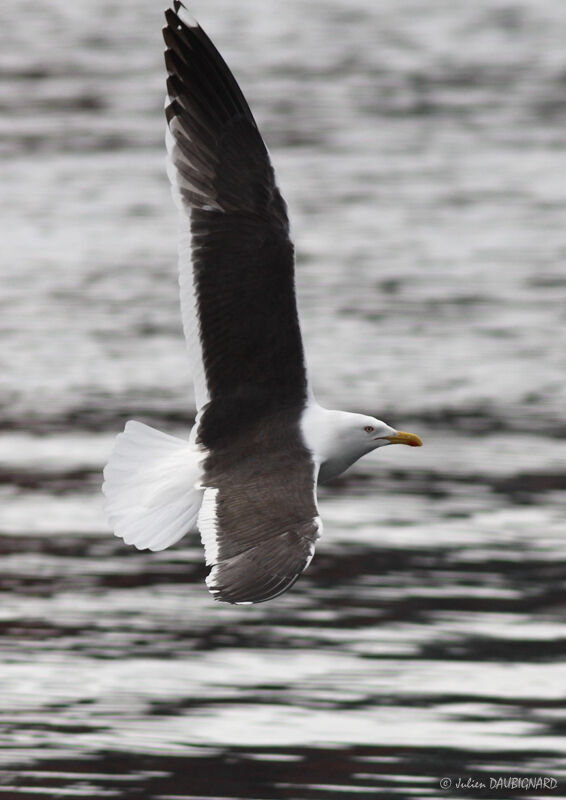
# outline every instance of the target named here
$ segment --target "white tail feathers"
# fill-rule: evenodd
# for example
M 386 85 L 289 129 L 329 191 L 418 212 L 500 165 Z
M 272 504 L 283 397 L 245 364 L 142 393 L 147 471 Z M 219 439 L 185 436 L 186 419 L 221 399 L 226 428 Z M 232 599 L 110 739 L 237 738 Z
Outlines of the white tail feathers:
M 177 542 L 195 526 L 202 499 L 202 489 L 196 488 L 200 475 L 200 453 L 186 441 L 169 435 L 138 422 L 128 421 L 123 433 L 118 436 L 108 463 L 104 470 L 103 492 L 106 497 L 105 506 L 109 523 L 117 536 L 139 549 L 162 550 Z

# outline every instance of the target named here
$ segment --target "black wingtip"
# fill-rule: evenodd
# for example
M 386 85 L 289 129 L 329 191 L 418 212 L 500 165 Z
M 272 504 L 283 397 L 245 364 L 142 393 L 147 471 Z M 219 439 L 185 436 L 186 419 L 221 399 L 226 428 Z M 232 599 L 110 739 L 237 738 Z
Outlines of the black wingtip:
M 181 25 L 187 28 L 195 30 L 200 28 L 198 21 L 194 17 L 183 3 L 178 0 L 173 0 L 172 6 L 167 8 L 164 13 L 169 26 L 173 24 Z

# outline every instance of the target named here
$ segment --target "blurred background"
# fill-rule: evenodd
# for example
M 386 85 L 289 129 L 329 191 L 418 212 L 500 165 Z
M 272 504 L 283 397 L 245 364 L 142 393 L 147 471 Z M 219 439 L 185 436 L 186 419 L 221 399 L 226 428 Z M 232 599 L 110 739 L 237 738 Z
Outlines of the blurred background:
M 162 6 L 157 0 L 42 0 L 31 7 L 1 7 L 0 102 L 1 259 L 0 446 L 0 798 L 280 798 L 307 799 L 441 797 L 440 778 L 540 775 L 564 780 L 566 747 L 565 493 L 566 241 L 566 5 L 560 0 L 317 0 L 194 1 L 190 6 L 235 72 L 261 126 L 289 205 L 298 257 L 297 279 L 304 337 L 315 392 L 325 406 L 364 411 L 423 436 L 423 449 L 393 448 L 374 454 L 318 494 L 326 531 L 312 565 L 291 592 L 264 606 L 232 608 L 214 603 L 203 585 L 205 570 L 198 535 L 159 555 L 134 551 L 108 533 L 102 512 L 101 469 L 124 422 L 133 417 L 177 435 L 188 433 L 195 405 L 181 330 L 176 275 L 176 218 L 164 169 Z M 507 790 L 489 796 L 534 797 L 545 793 Z M 482 790 L 468 787 L 457 798 L 476 797 Z

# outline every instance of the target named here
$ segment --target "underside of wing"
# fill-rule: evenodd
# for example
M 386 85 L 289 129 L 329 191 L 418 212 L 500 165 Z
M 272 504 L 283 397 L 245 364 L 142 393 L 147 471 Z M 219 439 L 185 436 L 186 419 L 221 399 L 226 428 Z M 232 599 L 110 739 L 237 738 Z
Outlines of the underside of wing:
M 205 550 L 206 563 L 212 567 L 206 582 L 215 599 L 231 603 L 256 603 L 269 600 L 288 590 L 310 563 L 321 527 L 316 504 L 316 467 L 309 452 L 303 445 L 292 421 L 279 416 L 268 421 L 264 420 L 243 440 L 235 440 L 229 448 L 223 448 L 210 455 L 206 461 L 203 482 L 205 490 L 198 523 Z
M 269 157 L 246 100 L 218 51 L 181 3 L 175 0 L 173 8 L 167 11 L 165 32 L 168 99 L 166 106 L 169 171 L 175 198 L 184 218 L 181 245 L 180 280 L 184 327 L 191 355 L 198 407 L 206 407 L 199 420 L 200 439 L 209 448 L 236 418 L 242 426 L 279 406 L 303 405 L 307 393 L 306 373 L 295 298 L 293 245 L 290 239 L 285 203 L 279 191 Z

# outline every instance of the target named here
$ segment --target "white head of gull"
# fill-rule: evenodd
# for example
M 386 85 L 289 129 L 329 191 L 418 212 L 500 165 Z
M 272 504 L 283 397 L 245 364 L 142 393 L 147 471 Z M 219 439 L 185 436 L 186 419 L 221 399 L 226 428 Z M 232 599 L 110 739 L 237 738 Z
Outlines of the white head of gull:
M 316 483 L 334 478 L 365 454 L 389 444 L 421 445 L 418 436 L 400 431 L 373 417 L 322 408 L 315 400 L 307 376 L 295 296 L 293 243 L 290 238 L 286 205 L 279 190 L 269 156 L 248 105 L 234 77 L 209 38 L 179 0 L 165 12 L 165 61 L 168 74 L 166 103 L 168 170 L 181 227 L 179 261 L 182 318 L 194 383 L 197 412 L 196 423 L 186 441 L 131 420 L 117 439 L 103 476 L 108 520 L 116 535 L 139 549 L 163 550 L 198 528 L 210 570 L 206 583 L 215 599 L 231 603 L 255 603 L 272 599 L 289 589 L 309 564 L 322 529 L 316 501 Z

